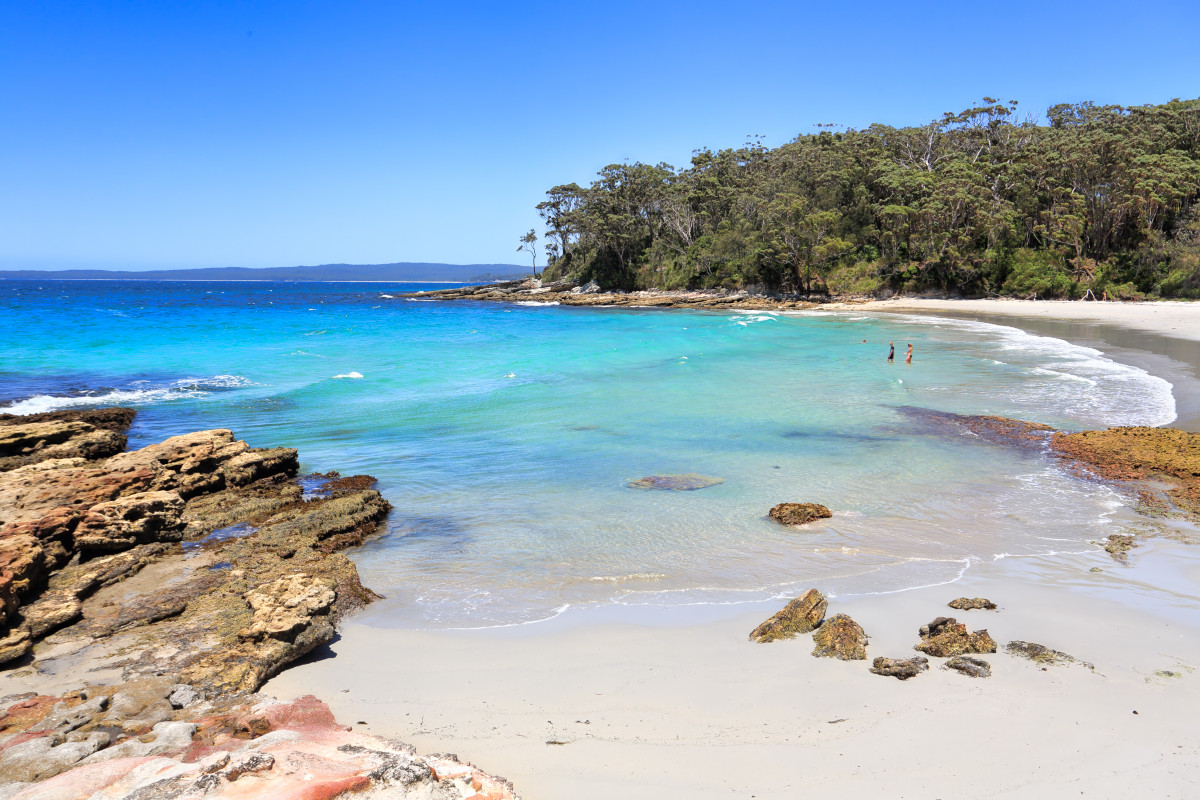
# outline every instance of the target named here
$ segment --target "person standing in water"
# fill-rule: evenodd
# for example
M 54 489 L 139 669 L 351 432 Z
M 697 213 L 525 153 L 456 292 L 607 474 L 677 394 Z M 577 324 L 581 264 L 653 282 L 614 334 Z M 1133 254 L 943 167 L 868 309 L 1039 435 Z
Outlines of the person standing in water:
M 907 346 L 907 352 L 905 360 L 905 364 L 911 364 L 913 355 L 913 347 L 910 342 Z
M 889 352 L 887 360 L 890 363 L 894 361 L 894 343 L 889 341 Z

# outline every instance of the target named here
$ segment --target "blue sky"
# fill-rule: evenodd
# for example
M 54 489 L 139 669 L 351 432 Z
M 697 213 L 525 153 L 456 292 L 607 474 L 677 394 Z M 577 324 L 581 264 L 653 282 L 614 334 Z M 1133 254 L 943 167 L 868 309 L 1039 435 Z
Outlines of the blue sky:
M 1010 2 L 1006 4 L 777 2 L 420 3 L 292 0 L 288 2 L 8 2 L 0 10 L 0 269 L 205 267 L 424 261 L 459 263 L 524 262 L 515 251 L 519 235 L 539 223 L 534 206 L 554 183 L 589 182 L 600 167 L 621 160 L 686 164 L 693 148 L 738 146 L 754 133 L 776 146 L 827 121 L 850 127 L 915 124 L 972 104 L 983 95 L 1020 100 L 1022 109 L 1040 114 L 1053 102 L 1153 103 L 1200 95 L 1200 70 L 1195 59 L 1200 4 L 1193 2 Z

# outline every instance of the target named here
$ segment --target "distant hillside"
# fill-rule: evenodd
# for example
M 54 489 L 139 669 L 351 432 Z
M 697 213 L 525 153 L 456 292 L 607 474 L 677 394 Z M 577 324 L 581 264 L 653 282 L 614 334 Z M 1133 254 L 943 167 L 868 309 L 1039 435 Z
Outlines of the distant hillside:
M 482 282 L 527 276 L 531 269 L 511 264 L 479 264 L 463 265 L 401 262 L 388 264 L 368 265 L 334 264 L 271 268 L 214 268 L 136 271 L 84 270 L 39 271 L 31 270 L 0 271 L 0 280 L 27 279 L 112 279 L 157 281 L 161 280 L 256 281 L 358 281 L 402 282 L 407 281 L 458 282 Z

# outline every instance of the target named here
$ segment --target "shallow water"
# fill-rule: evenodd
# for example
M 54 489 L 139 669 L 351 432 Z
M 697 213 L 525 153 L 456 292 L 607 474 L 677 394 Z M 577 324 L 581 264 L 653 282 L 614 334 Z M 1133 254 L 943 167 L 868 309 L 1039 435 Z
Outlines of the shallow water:
M 23 413 L 84 405 L 130 404 L 142 410 L 130 436 L 133 447 L 199 428 L 227 427 L 256 446 L 297 446 L 307 470 L 370 473 L 395 507 L 384 534 L 356 554 L 363 581 L 387 597 L 368 612 L 371 623 L 416 627 L 483 626 L 539 620 L 572 606 L 612 603 L 722 604 L 759 601 L 815 584 L 831 594 L 883 592 L 950 581 L 981 559 L 1079 550 L 1128 524 L 1112 491 L 1062 474 L 1037 453 L 1015 451 L 917 425 L 896 409 L 903 406 L 1011 416 L 1072 428 L 1120 424 L 1166 424 L 1175 417 L 1169 383 L 1085 348 L 1001 326 L 895 315 L 725 313 L 407 301 L 393 295 L 417 287 L 394 284 L 42 282 L 0 282 L 0 411 Z M 781 501 L 824 502 L 836 516 L 802 529 L 786 529 L 765 518 L 767 509 Z M 662 473 L 702 473 L 725 481 L 695 492 L 628 489 L 631 480 Z M 898 361 L 886 364 L 887 341 L 896 341 Z M 909 341 L 917 354 L 911 367 L 901 363 Z

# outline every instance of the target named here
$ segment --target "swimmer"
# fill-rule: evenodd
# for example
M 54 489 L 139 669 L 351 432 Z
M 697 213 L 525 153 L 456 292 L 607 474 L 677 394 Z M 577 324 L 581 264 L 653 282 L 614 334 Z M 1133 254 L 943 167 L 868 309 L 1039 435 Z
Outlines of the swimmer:
M 905 364 L 911 364 L 913 355 L 913 347 L 910 342 L 907 346 L 907 352 L 905 360 Z
M 894 350 L 895 350 L 893 342 L 889 342 L 889 353 L 887 359 L 889 363 L 894 361 Z

